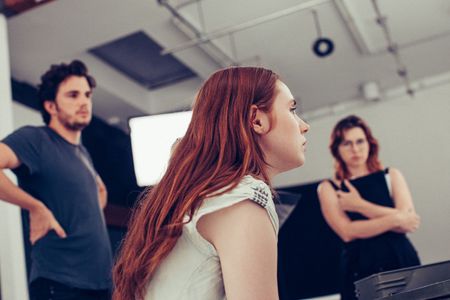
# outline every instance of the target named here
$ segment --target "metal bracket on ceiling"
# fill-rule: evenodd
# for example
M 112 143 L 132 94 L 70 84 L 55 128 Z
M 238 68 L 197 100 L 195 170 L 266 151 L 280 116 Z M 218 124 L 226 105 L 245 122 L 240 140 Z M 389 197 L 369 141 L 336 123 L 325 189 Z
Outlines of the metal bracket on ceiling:
M 389 28 L 387 24 L 387 17 L 382 14 L 379 7 L 377 0 L 372 0 L 373 7 L 376 14 L 376 22 L 381 28 L 387 44 L 387 49 L 389 53 L 393 56 L 397 70 L 397 75 L 402 78 L 406 89 L 407 95 L 408 93 L 411 97 L 414 95 L 414 91 L 411 85 L 406 65 L 404 64 L 398 49 L 398 44 L 393 41 L 392 35 Z
M 303 10 L 307 10 L 318 5 L 332 1 L 330 0 L 310 0 L 289 8 L 275 12 L 265 16 L 260 17 L 235 25 L 219 29 L 206 34 L 201 34 L 195 38 L 187 42 L 174 47 L 162 50 L 160 54 L 165 54 L 174 53 L 180 51 L 185 50 L 192 47 L 201 45 L 205 43 L 211 43 L 215 39 L 235 33 L 264 23 L 272 21 L 279 18 L 287 16 L 291 14 L 296 13 Z M 161 3 L 166 3 L 167 6 L 167 1 L 161 0 L 157 0 Z M 194 27 L 193 25 L 189 23 L 190 27 Z
M 182 3 L 177 6 L 173 6 L 166 0 L 158 0 L 158 4 L 166 8 L 171 14 L 173 18 L 174 25 L 191 39 L 203 39 L 205 33 L 200 30 L 183 16 L 179 11 L 182 8 L 188 5 L 197 3 L 198 6 L 201 0 L 190 0 Z M 217 63 L 220 67 L 224 67 L 238 64 L 235 60 L 221 49 L 209 40 L 207 42 L 206 40 L 198 47 L 203 51 Z M 203 11 L 199 5 L 199 15 L 202 29 L 204 30 L 205 26 L 203 15 Z M 169 52 L 165 53 L 163 48 L 162 55 L 169 54 Z

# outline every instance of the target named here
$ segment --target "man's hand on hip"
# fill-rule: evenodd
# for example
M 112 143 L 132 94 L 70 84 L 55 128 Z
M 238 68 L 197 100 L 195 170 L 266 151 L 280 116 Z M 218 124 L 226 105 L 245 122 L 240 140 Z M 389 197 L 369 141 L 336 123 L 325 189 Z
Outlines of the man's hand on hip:
M 43 237 L 51 230 L 55 230 L 56 234 L 61 238 L 65 238 L 66 234 L 64 230 L 55 218 L 52 212 L 44 205 L 43 205 L 29 211 L 30 215 L 30 241 L 33 246 L 39 239 Z

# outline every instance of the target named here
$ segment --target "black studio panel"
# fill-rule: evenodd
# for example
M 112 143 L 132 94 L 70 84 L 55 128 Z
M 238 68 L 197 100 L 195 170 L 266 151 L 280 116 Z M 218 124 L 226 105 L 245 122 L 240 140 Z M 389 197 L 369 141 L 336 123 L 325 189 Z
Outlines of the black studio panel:
M 154 89 L 175 83 L 179 81 L 197 76 L 194 72 L 173 56 L 169 54 L 165 55 L 160 54 L 162 47 L 160 46 L 147 35 L 144 32 L 140 31 L 112 41 L 89 50 L 90 52 L 116 69 L 134 80 L 141 85 L 149 89 Z
M 108 189 L 108 203 L 128 207 L 132 207 L 138 196 L 143 189 L 137 186 L 134 172 L 130 136 L 119 129 L 111 126 L 98 118 L 94 117 L 90 125 L 84 129 L 82 135 L 83 143 L 91 155 L 95 168 L 101 177 Z
M 327 224 L 322 215 L 317 194 L 317 187 L 320 182 L 280 189 L 282 191 L 301 195 L 300 200 L 280 230 L 278 239 L 279 289 L 282 300 L 294 300 L 339 293 L 339 266 L 342 242 Z

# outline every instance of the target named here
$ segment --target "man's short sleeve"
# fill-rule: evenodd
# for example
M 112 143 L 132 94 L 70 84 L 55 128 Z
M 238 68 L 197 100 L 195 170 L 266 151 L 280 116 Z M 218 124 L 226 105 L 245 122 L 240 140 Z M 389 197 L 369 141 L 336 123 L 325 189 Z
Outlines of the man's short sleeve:
M 2 142 L 11 148 L 11 149 L 16 155 L 22 164 L 22 165 L 26 166 L 30 174 L 36 173 L 39 169 L 40 161 L 40 156 L 42 136 L 39 128 L 30 126 L 26 126 L 19 129 L 12 133 L 2 140 Z

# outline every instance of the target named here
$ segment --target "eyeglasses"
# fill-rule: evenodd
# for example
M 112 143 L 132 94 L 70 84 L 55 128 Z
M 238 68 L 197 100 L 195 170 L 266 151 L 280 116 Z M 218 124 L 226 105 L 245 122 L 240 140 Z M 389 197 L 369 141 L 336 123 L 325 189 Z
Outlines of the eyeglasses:
M 359 148 L 360 148 L 367 145 L 368 142 L 367 139 L 363 138 L 359 139 L 357 139 L 357 140 L 353 142 L 354 141 L 344 140 L 343 142 L 339 145 L 345 149 L 352 149 L 354 145 L 355 146 Z

